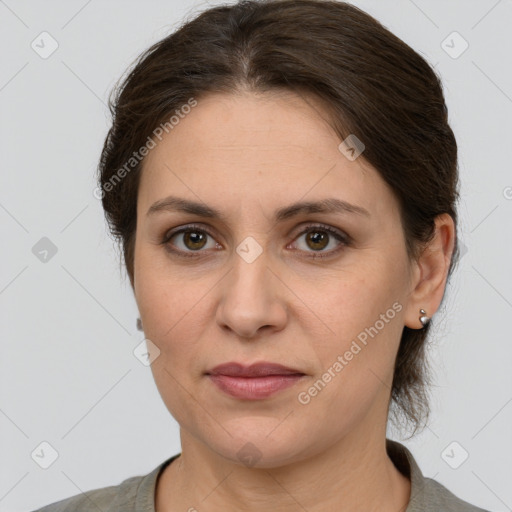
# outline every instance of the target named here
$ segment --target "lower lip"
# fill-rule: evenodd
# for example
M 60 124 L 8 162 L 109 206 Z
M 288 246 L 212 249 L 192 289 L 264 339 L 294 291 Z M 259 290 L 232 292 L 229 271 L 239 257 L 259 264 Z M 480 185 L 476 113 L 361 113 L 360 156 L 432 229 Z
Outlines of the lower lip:
M 239 399 L 254 400 L 264 399 L 276 393 L 292 386 L 305 376 L 301 374 L 293 374 L 291 375 L 277 375 L 261 377 L 236 377 L 221 375 L 209 375 L 210 379 L 215 383 L 218 388 L 229 395 Z

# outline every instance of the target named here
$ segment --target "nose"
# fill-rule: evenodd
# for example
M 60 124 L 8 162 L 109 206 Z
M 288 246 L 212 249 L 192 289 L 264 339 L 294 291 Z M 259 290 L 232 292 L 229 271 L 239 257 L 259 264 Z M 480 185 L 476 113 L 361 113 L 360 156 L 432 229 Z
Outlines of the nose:
M 268 259 L 264 251 L 257 259 L 249 263 L 237 254 L 234 255 L 234 263 L 232 269 L 221 282 L 221 298 L 218 305 L 216 315 L 216 321 L 222 329 L 231 331 L 242 338 L 255 338 L 264 331 L 272 332 L 282 330 L 286 324 L 288 314 L 285 302 L 286 288 L 276 276 L 277 272 L 270 268 Z

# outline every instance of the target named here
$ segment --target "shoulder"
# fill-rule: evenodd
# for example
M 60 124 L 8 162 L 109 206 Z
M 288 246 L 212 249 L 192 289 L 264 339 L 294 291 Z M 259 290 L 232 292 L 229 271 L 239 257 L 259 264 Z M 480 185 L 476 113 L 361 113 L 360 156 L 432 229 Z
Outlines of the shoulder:
M 118 498 L 120 489 L 126 483 L 125 482 L 116 486 L 112 486 L 90 490 L 86 492 L 72 496 L 67 498 L 45 506 L 32 512 L 84 512 L 101 510 L 105 512 L 113 510 L 112 505 Z M 137 477 L 141 479 L 143 477 Z
M 157 480 L 163 469 L 176 458 L 179 454 L 164 461 L 149 473 L 145 475 L 130 477 L 119 484 L 90 490 L 47 505 L 32 512 L 99 512 L 150 512 L 154 512 L 154 493 Z
M 407 447 L 396 441 L 387 439 L 386 442 L 387 453 L 397 468 L 411 480 L 411 497 L 406 512 L 489 512 L 489 511 L 479 508 L 463 500 L 454 494 L 441 484 L 433 479 L 424 476 L 417 462 L 412 454 Z
M 424 494 L 424 499 L 428 506 L 429 507 L 423 510 L 442 510 L 452 512 L 490 512 L 475 506 L 461 499 L 455 495 L 440 483 L 430 478 L 424 478 L 424 486 L 423 490 Z
M 137 492 L 145 478 L 148 478 L 149 475 L 128 478 L 120 484 L 101 488 L 93 489 L 67 498 L 45 506 L 33 512 L 98 512 L 99 509 L 103 512 L 112 512 L 122 510 L 121 505 L 129 506 L 133 505 L 137 495 Z

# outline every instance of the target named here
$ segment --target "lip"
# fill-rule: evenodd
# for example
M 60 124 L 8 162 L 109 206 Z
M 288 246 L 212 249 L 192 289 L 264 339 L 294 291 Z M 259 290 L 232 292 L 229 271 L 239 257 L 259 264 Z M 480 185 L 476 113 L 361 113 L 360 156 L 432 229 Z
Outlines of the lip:
M 300 374 L 305 375 L 299 370 L 284 366 L 280 364 L 262 361 L 247 366 L 237 362 L 230 362 L 219 365 L 208 371 L 207 374 L 212 375 L 222 375 L 234 377 L 261 377 L 273 375 L 278 375 L 280 376 L 296 374 Z
M 296 369 L 287 367 L 276 363 L 264 362 L 255 363 L 249 366 L 234 362 L 220 364 L 206 373 L 212 382 L 223 392 L 235 398 L 249 400 L 259 400 L 267 398 L 276 393 L 292 386 L 305 376 L 305 374 Z

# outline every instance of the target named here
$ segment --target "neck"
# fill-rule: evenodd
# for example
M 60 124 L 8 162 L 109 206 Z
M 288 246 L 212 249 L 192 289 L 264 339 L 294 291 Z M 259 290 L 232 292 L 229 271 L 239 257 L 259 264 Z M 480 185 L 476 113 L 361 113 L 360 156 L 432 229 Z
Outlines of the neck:
M 231 510 L 258 511 L 269 509 L 278 512 L 295 512 L 302 509 L 311 512 L 346 512 L 355 510 L 405 512 L 410 498 L 410 480 L 399 472 L 387 454 L 385 432 L 379 431 L 380 436 L 375 436 L 375 428 L 371 436 L 362 435 L 360 430 L 346 436 L 328 450 L 301 461 L 270 469 L 262 468 L 249 468 L 223 458 L 185 432 L 181 433 L 182 453 L 162 474 L 158 484 L 155 503 L 157 512 L 173 512 L 179 510 L 206 510 L 213 512 Z

